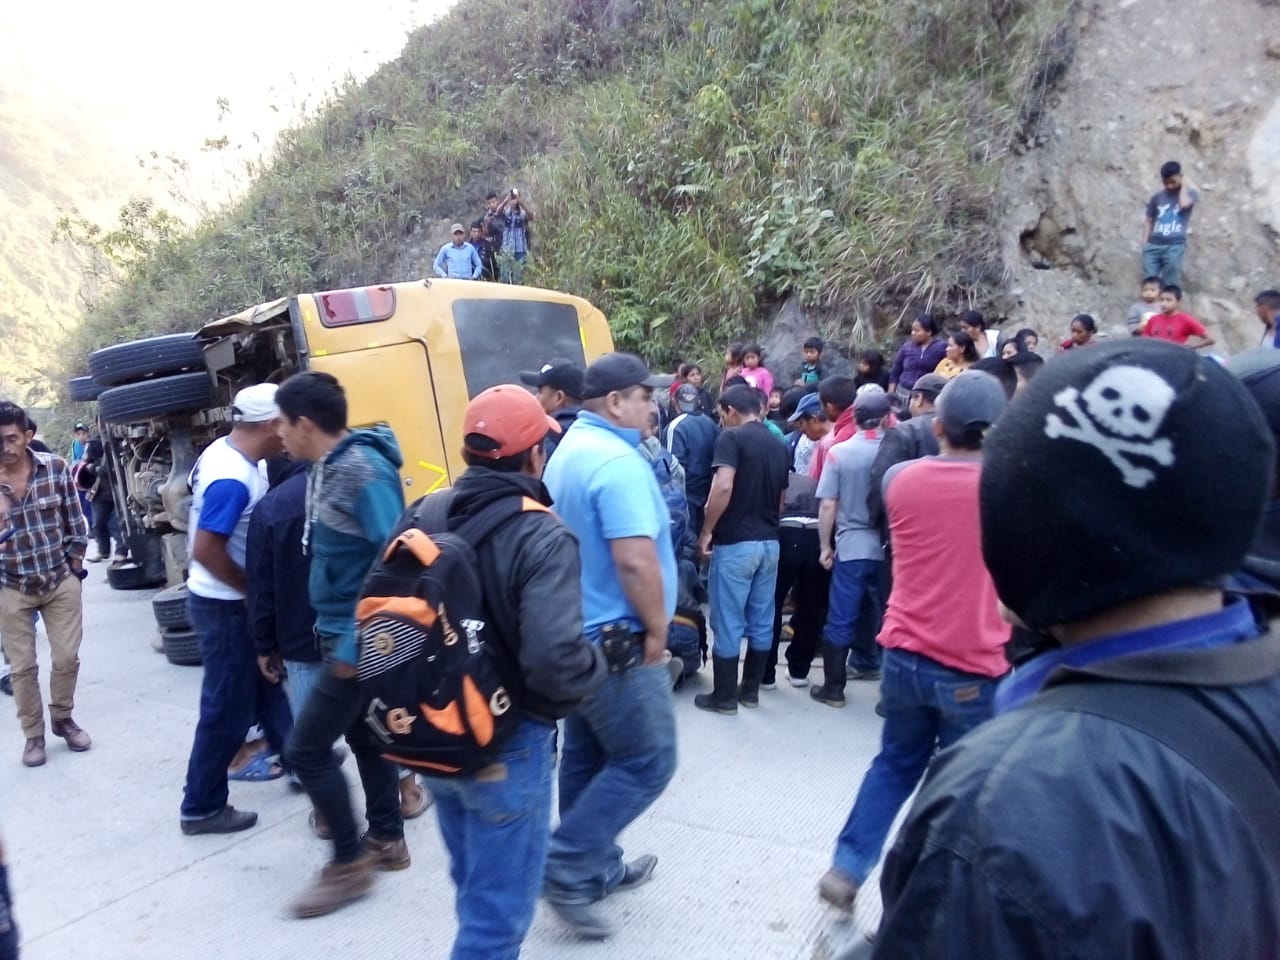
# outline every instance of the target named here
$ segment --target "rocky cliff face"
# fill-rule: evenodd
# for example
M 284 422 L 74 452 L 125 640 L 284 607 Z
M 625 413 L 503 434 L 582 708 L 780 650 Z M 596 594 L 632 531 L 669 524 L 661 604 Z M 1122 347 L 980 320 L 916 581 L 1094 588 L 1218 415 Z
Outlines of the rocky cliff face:
M 1280 230 L 1280 5 L 1271 0 L 1109 0 L 1080 5 L 1070 26 L 1075 56 L 1046 98 L 1043 113 L 1008 162 L 1001 189 L 1002 250 L 1009 277 L 1003 307 L 1018 325 L 1032 325 L 1051 339 L 1065 338 L 1070 318 L 1079 311 L 1094 314 L 1102 331 L 1124 335 L 1124 313 L 1137 294 L 1145 201 L 1159 188 L 1158 169 L 1164 160 L 1178 159 L 1202 192 L 1192 223 L 1184 274 L 1188 311 L 1204 319 L 1226 353 L 1256 345 L 1260 332 L 1251 301 L 1258 290 L 1280 286 L 1275 230 Z

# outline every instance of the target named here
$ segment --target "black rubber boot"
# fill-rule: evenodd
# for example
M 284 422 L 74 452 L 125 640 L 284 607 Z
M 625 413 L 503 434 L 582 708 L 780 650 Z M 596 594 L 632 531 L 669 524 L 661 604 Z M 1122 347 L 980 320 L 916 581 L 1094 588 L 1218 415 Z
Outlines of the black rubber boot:
M 762 678 L 766 667 L 769 651 L 759 651 L 748 648 L 744 660 L 741 684 L 738 688 L 737 699 L 743 706 L 754 708 L 758 706 L 759 700 L 758 695 Z
M 712 657 L 714 686 L 712 693 L 695 695 L 694 704 L 697 708 L 727 715 L 736 715 L 738 706 L 736 691 L 738 675 L 738 657 L 725 658 Z
M 844 692 L 846 681 L 846 664 L 847 648 L 838 647 L 824 642 L 821 649 L 824 668 L 824 683 L 810 688 L 810 694 L 813 699 L 833 707 L 844 707 L 847 703 Z

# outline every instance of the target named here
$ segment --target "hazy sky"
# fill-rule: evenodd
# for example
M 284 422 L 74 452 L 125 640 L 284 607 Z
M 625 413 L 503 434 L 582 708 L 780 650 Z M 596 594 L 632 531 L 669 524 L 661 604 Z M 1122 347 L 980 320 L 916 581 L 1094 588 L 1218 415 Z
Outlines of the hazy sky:
M 195 153 L 206 136 L 226 135 L 244 142 L 255 132 L 267 141 L 293 118 L 301 102 L 311 105 L 349 72 L 360 79 L 401 51 L 408 31 L 433 20 L 452 5 L 455 0 L 365 0 L 361 3 L 326 0 L 228 0 L 192 6 L 160 0 L 42 0 L 38 2 L 0 1 L 0 76 L 16 82 L 42 100 L 65 99 L 94 113 L 111 131 L 111 139 L 132 154 L 153 150 Z M 231 115 L 220 126 L 216 101 L 221 96 L 230 102 Z

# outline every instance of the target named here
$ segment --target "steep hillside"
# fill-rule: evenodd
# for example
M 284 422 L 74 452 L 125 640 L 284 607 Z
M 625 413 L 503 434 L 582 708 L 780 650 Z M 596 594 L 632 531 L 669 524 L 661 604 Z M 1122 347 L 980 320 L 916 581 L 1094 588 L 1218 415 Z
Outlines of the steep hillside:
M 606 309 L 620 343 L 662 360 L 676 351 L 712 358 L 727 339 L 759 331 L 780 303 L 792 299 L 816 310 L 826 330 L 848 341 L 872 337 L 872 326 L 918 304 L 987 302 L 1005 279 L 992 210 L 1003 157 L 1024 122 L 1068 0 L 870 0 L 855 5 L 832 0 L 573 0 L 495 0 L 462 6 L 412 37 L 402 56 L 285 136 L 243 201 L 189 235 L 158 243 L 120 289 L 94 307 L 67 355 L 71 367 L 94 345 L 145 332 L 188 328 L 213 316 L 292 291 L 400 279 L 421 274 L 434 220 L 474 217 L 485 191 L 518 182 L 539 214 L 530 281 L 583 294 Z
M 1082 5 L 1072 21 L 1069 42 L 1075 59 L 1053 89 L 1031 142 L 1021 144 L 1003 179 L 1002 249 L 1010 277 L 1006 306 L 1015 317 L 1064 338 L 1071 315 L 1090 311 L 1118 334 L 1141 277 L 1140 241 L 1146 200 L 1160 187 L 1157 170 L 1164 160 L 1178 159 L 1202 191 L 1193 219 L 1184 273 L 1190 311 L 1204 318 L 1228 352 L 1256 345 L 1259 331 L 1251 300 L 1259 290 L 1280 285 L 1275 238 L 1280 222 L 1280 6 L 1256 0 L 1110 0 Z
M 110 216 L 112 205 L 106 198 L 127 196 L 126 160 L 95 144 L 92 121 L 71 108 L 56 113 L 0 80 L 0 344 L 0 395 L 35 400 L 46 399 L 48 343 L 65 335 L 78 318 L 75 297 L 80 275 L 70 251 L 56 246 L 50 238 L 60 209 L 79 203 L 90 216 Z

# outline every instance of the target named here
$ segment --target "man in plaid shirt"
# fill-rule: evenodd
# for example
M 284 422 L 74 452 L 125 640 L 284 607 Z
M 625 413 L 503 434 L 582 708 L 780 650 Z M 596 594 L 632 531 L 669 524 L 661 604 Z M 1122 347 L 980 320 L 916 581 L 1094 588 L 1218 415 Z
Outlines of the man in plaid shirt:
M 29 767 L 46 763 L 44 711 L 38 679 L 33 613 L 39 612 L 45 624 L 51 650 L 50 705 L 51 731 L 76 752 L 90 749 L 91 737 L 72 720 L 82 630 L 82 584 L 88 531 L 68 466 L 62 458 L 28 448 L 32 437 L 26 412 L 14 403 L 0 401 L 0 640 L 12 665 L 12 685 L 18 716 L 26 738 L 22 762 Z

